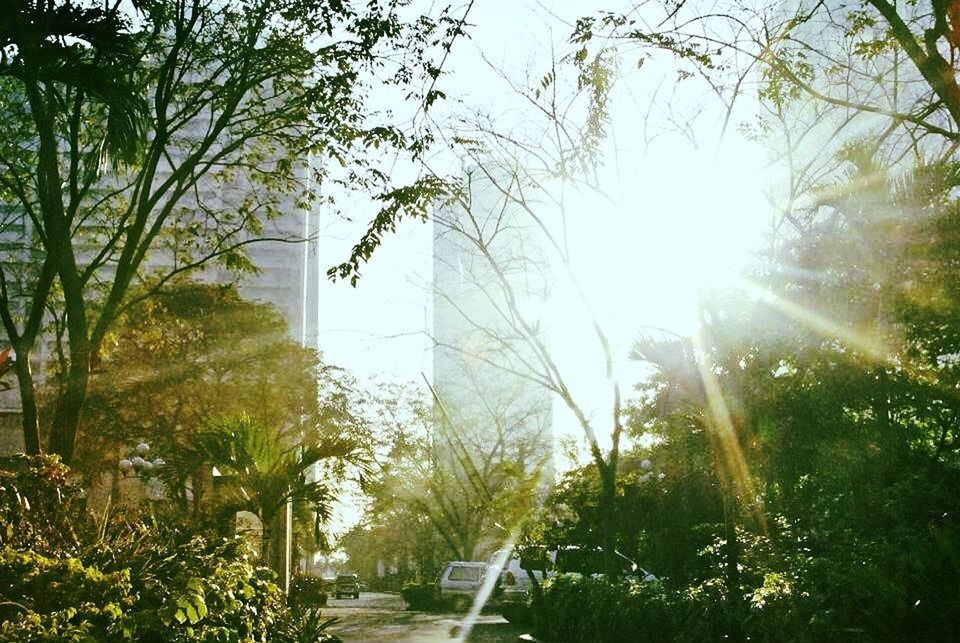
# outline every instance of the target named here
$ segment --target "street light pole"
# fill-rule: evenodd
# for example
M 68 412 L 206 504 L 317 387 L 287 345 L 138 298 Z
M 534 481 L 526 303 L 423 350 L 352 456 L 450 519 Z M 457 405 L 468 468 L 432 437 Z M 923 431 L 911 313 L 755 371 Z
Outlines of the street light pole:
M 283 584 L 285 594 L 289 594 L 291 578 L 292 557 L 293 513 L 293 503 L 292 499 L 288 497 L 285 506 L 284 517 L 285 515 L 284 536 Z

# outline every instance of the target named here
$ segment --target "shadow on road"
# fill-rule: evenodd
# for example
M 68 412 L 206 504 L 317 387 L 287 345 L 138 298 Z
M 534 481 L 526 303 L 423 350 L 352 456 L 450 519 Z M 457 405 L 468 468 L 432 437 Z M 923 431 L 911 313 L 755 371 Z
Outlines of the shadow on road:
M 362 593 L 359 600 L 331 600 L 323 611 L 324 615 L 338 618 L 338 622 L 330 630 L 343 639 L 344 643 L 447 643 L 460 640 L 460 630 L 465 614 L 434 614 L 407 610 L 400 596 L 372 593 Z M 483 614 L 478 617 L 466 641 L 473 643 L 514 643 L 524 631 L 495 614 Z
M 474 643 L 497 643 L 517 641 L 518 637 L 525 631 L 507 622 L 500 623 L 479 623 L 474 626 L 467 641 Z M 459 634 L 458 628 L 454 628 L 451 632 L 453 641 Z

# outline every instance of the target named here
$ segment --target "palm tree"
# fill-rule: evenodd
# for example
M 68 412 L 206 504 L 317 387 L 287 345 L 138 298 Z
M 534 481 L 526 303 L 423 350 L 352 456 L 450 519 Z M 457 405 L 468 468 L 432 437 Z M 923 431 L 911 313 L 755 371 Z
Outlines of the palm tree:
M 249 511 L 259 518 L 263 527 L 261 549 L 261 561 L 279 573 L 282 569 L 281 545 L 284 524 L 283 519 L 288 502 L 307 505 L 313 511 L 315 539 L 321 543 L 322 526 L 330 517 L 334 493 L 327 481 L 316 475 L 317 465 L 326 460 L 339 465 L 351 463 L 363 466 L 363 455 L 359 444 L 351 438 L 325 435 L 315 427 L 301 432 L 268 429 L 244 413 L 212 423 L 197 436 L 198 448 L 210 464 L 219 470 L 224 480 L 222 492 L 218 493 L 218 507 L 224 514 L 233 515 L 240 511 Z

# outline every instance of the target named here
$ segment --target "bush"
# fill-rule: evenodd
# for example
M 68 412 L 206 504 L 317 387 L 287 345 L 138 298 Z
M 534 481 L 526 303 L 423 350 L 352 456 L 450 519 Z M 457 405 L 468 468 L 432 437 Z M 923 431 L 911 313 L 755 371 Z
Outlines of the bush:
M 0 643 L 80 642 L 85 643 L 136 641 L 144 643 L 319 643 L 339 640 L 326 631 L 332 622 L 314 610 L 290 609 L 270 570 L 257 566 L 244 540 L 196 532 L 183 523 L 177 513 L 163 514 L 160 508 L 151 509 L 157 513 L 142 516 L 128 515 L 97 524 L 78 509 L 68 471 L 55 458 L 17 458 L 13 467 L 0 472 L 0 533 L 4 539 L 0 552 Z
M 254 567 L 243 553 L 243 544 L 235 541 L 209 542 L 197 536 L 184 543 L 158 547 L 165 555 L 149 574 L 131 575 L 131 568 L 104 571 L 76 557 L 49 557 L 30 551 L 18 553 L 7 547 L 0 554 L 0 601 L 17 607 L 7 612 L 0 634 L 0 642 L 57 640 L 171 642 L 206 641 L 270 641 L 274 624 L 283 613 L 283 596 L 268 570 Z
M 302 576 L 295 577 L 291 583 L 288 600 L 292 608 L 308 608 L 327 605 L 328 596 L 325 590 L 326 585 L 320 577 L 306 576 Z
M 438 586 L 434 583 L 406 583 L 401 590 L 401 594 L 404 600 L 407 604 L 407 609 L 422 611 L 443 611 L 444 604 L 440 596 Z
M 86 566 L 76 558 L 53 558 L 32 552 L 17 552 L 6 546 L 0 553 L 0 597 L 6 606 L 13 608 L 1 617 L 5 621 L 0 628 L 0 641 L 5 642 L 119 640 L 122 633 L 122 623 L 125 613 L 135 603 L 128 572 L 103 573 L 95 568 Z
M 76 549 L 75 526 L 83 522 L 85 502 L 82 497 L 82 490 L 74 482 L 69 468 L 60 461 L 59 456 L 28 456 L 20 454 L 0 460 L 0 543 L 19 549 L 33 549 L 45 553 Z
M 677 640 L 676 622 L 677 606 L 659 583 L 643 583 L 561 575 L 545 582 L 542 605 L 534 615 L 537 632 L 541 638 L 559 643 L 589 640 L 603 642 L 658 640 Z
M 504 619 L 511 623 L 520 627 L 532 627 L 535 623 L 533 609 L 529 602 L 515 601 L 501 603 L 497 606 Z
M 319 609 L 303 609 L 295 608 L 287 612 L 284 618 L 280 623 L 271 639 L 271 643 L 341 643 L 341 639 L 326 630 L 337 622 L 336 618 L 323 618 Z

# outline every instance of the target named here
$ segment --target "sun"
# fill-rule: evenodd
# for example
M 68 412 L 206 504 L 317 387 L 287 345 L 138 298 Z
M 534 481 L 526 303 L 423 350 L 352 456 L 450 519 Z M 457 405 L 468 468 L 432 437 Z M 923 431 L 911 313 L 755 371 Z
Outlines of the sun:
M 632 234 L 640 241 L 635 258 L 635 272 L 640 279 L 647 303 L 656 307 L 659 324 L 674 332 L 688 334 L 699 325 L 699 298 L 703 292 L 737 288 L 743 271 L 755 257 L 770 220 L 770 210 L 755 168 L 757 164 L 754 156 L 747 150 L 716 155 L 695 151 L 672 150 L 644 163 L 640 177 L 639 192 L 631 206 L 637 212 L 631 222 Z
M 552 308 L 550 319 L 558 337 L 590 337 L 592 320 L 575 318 L 583 303 L 569 283 L 571 273 L 585 297 L 590 316 L 605 329 L 615 353 L 627 354 L 633 341 L 655 328 L 688 337 L 699 328 L 701 295 L 709 291 L 741 288 L 743 271 L 753 260 L 771 221 L 771 210 L 758 177 L 759 155 L 752 147 L 732 147 L 715 154 L 674 146 L 631 159 L 621 154 L 618 168 L 608 167 L 601 179 L 606 188 L 602 193 L 583 190 L 576 200 L 568 197 L 562 237 L 572 259 L 569 265 L 554 265 L 555 283 L 551 290 Z M 576 345 L 590 344 L 585 339 Z
M 736 288 L 743 270 L 753 260 L 771 221 L 771 208 L 765 196 L 759 170 L 759 152 L 748 146 L 731 147 L 716 154 L 675 146 L 656 150 L 630 160 L 621 154 L 619 168 L 607 168 L 606 185 L 613 186 L 601 195 L 586 193 L 568 220 L 571 255 L 577 258 L 573 267 L 583 284 L 588 284 L 590 302 L 606 324 L 634 338 L 641 327 L 654 326 L 687 336 L 699 326 L 699 299 L 703 292 Z
M 547 317 L 551 331 L 551 344 L 572 388 L 597 405 L 587 405 L 587 415 L 599 421 L 609 410 L 609 383 L 588 367 L 596 364 L 598 347 L 592 324 L 604 329 L 614 363 L 615 380 L 636 383 L 648 375 L 642 365 L 627 358 L 633 343 L 644 335 L 670 334 L 694 337 L 701 324 L 700 295 L 710 290 L 742 289 L 741 272 L 751 263 L 769 225 L 771 211 L 755 169 L 759 164 L 750 148 L 714 155 L 677 147 L 636 159 L 631 176 L 621 167 L 617 177 L 601 177 L 617 187 L 599 195 L 585 190 L 579 202 L 568 199 L 566 239 L 573 260 L 570 267 L 589 306 L 586 316 L 576 292 L 565 286 L 569 277 L 564 266 L 555 266 L 556 276 Z M 577 427 L 561 427 L 558 420 L 555 432 L 577 435 Z

